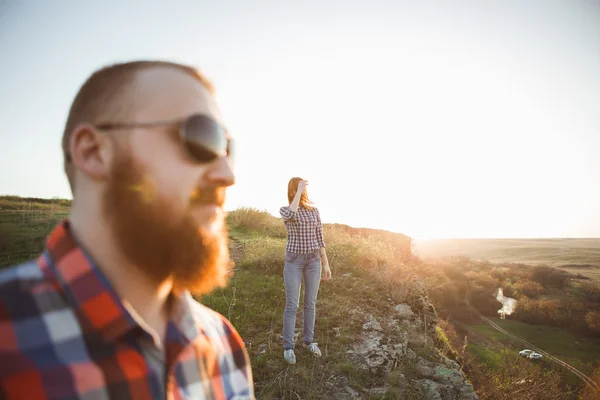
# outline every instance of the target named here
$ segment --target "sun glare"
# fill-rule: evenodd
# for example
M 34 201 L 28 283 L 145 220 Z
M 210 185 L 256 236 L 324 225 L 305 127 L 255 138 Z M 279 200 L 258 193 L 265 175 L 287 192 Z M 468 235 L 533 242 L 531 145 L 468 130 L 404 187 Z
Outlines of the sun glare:
M 535 237 L 560 235 L 556 222 L 566 217 L 555 212 L 573 200 L 568 189 L 578 183 L 575 166 L 555 163 L 556 154 L 568 155 L 572 150 L 541 116 L 548 114 L 539 103 L 540 93 L 522 88 L 537 88 L 539 77 L 519 74 L 528 66 L 508 65 L 500 76 L 494 56 L 475 42 L 463 42 L 460 37 L 447 37 L 445 42 L 437 42 L 423 35 L 420 45 L 434 50 L 409 59 L 367 50 L 364 58 L 357 60 L 343 48 L 336 48 L 336 56 L 306 67 L 302 80 L 290 79 L 283 71 L 291 66 L 283 63 L 254 100 L 269 109 L 269 120 L 261 119 L 250 112 L 244 99 L 227 92 L 223 93 L 224 108 L 243 134 L 240 138 L 240 186 L 234 189 L 236 202 L 269 210 L 276 215 L 281 202 L 285 200 L 285 185 L 291 176 L 302 176 L 310 181 L 309 191 L 323 209 L 323 220 L 357 226 L 378 227 L 422 238 L 463 237 Z M 374 60 L 378 61 L 377 73 L 369 75 L 369 85 L 354 85 L 356 70 L 370 69 Z M 429 67 L 440 61 L 435 54 L 446 54 L 444 69 Z M 567 190 L 555 191 L 551 180 L 557 180 Z M 284 103 L 276 101 L 290 91 L 295 94 Z M 248 170 L 261 171 L 259 182 Z M 310 117 L 299 118 L 298 109 Z M 544 141 L 544 152 L 539 151 L 540 140 Z M 265 154 L 266 148 L 268 156 L 255 158 L 254 154 Z M 354 66 L 351 70 L 344 66 L 351 62 Z M 259 144 L 254 137 L 264 137 Z

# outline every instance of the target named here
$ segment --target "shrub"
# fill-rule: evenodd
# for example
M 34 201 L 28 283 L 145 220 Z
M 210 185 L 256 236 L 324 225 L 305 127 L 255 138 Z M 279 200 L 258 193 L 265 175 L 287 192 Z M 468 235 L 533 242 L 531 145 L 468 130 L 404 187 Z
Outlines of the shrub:
M 516 290 L 515 285 L 512 284 L 509 279 L 506 279 L 502 284 L 503 294 L 504 296 L 511 297 L 515 297 L 516 295 Z
M 582 291 L 585 295 L 586 300 L 593 303 L 600 303 L 600 285 L 599 287 L 596 283 L 590 282 L 582 282 L 581 287 Z
M 544 287 L 540 283 L 529 280 L 518 281 L 514 286 L 518 293 L 526 296 L 531 298 L 536 297 L 544 292 Z
M 549 287 L 559 289 L 564 289 L 568 284 L 570 276 L 567 272 L 550 267 L 546 266 L 538 266 L 533 268 L 530 274 L 530 279 L 539 283 L 545 287 Z
M 540 300 L 530 299 L 527 297 L 521 297 L 517 303 L 513 314 L 515 318 L 530 323 L 557 325 L 561 326 L 564 322 L 564 316 L 561 312 L 561 302 L 557 300 Z
M 240 208 L 228 213 L 227 222 L 230 229 L 241 229 L 261 233 L 268 236 L 280 238 L 285 238 L 287 234 L 283 221 L 273 216 L 266 211 L 264 211 L 252 208 Z
M 585 315 L 585 320 L 588 325 L 588 326 L 592 331 L 600 333 L 600 311 L 590 311 Z

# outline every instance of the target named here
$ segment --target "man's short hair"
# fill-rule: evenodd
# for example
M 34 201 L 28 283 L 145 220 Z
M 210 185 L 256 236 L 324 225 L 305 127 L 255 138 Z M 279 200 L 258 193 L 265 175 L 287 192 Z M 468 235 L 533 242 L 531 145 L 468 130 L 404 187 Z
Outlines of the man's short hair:
M 131 111 L 128 107 L 127 93 L 137 73 L 144 70 L 156 67 L 169 67 L 177 69 L 194 77 L 214 96 L 214 88 L 208 79 L 201 74 L 198 70 L 188 65 L 165 61 L 141 60 L 109 65 L 95 71 L 84 83 L 79 90 L 71 106 L 65 126 L 62 139 L 62 145 L 64 161 L 64 167 L 72 193 L 74 189 L 74 170 L 69 151 L 69 145 L 71 134 L 77 126 L 83 123 L 95 124 L 126 115 Z

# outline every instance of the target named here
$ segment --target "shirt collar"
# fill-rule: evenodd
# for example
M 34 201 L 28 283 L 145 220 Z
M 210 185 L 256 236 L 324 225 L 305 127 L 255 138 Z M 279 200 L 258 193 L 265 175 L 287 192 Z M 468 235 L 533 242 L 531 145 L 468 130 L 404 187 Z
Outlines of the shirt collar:
M 132 309 L 117 294 L 107 278 L 97 266 L 89 254 L 76 241 L 70 230 L 69 220 L 64 220 L 56 226 L 47 238 L 43 260 L 49 268 L 54 278 L 66 296 L 71 306 L 75 309 L 82 320 L 83 333 L 98 332 L 105 341 L 111 342 L 137 328 L 143 329 L 129 310 Z M 176 341 L 185 344 L 193 341 L 202 329 L 200 320 L 194 317 L 192 302 L 195 301 L 187 291 L 180 295 L 171 294 L 172 298 L 172 315 L 168 324 L 167 341 Z

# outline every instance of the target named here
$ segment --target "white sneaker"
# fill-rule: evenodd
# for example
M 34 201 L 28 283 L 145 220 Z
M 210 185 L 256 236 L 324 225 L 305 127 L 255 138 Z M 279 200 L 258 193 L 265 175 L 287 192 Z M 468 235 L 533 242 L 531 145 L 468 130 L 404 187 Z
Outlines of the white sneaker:
M 293 349 L 286 349 L 288 350 L 284 350 L 284 360 L 288 362 L 290 364 L 295 364 L 296 362 L 296 357 Z
M 318 343 L 314 342 L 312 343 L 308 344 L 310 345 L 303 344 L 304 348 L 308 349 L 310 353 L 311 353 L 316 357 L 321 357 L 322 354 L 318 346 Z

